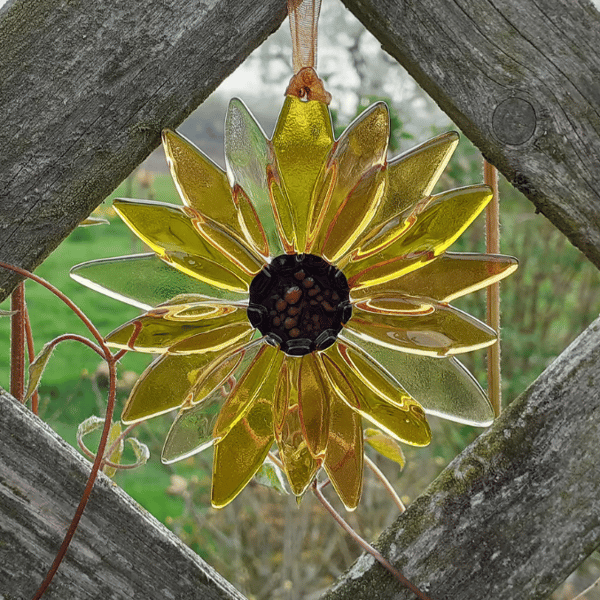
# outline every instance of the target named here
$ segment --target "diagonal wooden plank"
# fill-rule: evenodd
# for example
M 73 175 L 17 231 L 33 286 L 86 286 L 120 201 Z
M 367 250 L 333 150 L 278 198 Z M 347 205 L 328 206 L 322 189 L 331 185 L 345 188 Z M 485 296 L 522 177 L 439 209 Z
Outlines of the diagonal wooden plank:
M 547 597 L 600 543 L 600 442 L 600 319 L 596 319 L 544 372 L 526 391 L 505 410 L 492 426 L 451 463 L 433 483 L 379 539 L 378 550 L 434 600 L 471 600 L 475 598 L 540 600 Z M 363 556 L 322 599 L 327 600 L 375 600 L 388 598 L 407 600 L 415 598 L 369 557 Z
M 245 600 L 242 595 L 167 529 L 101 473 L 67 555 L 44 598 L 62 600 L 69 598 L 80 600 L 93 599 L 130 600 L 134 598 L 157 599 Z M 0 598 L 31 598 L 44 577 L 65 534 L 87 480 L 91 465 L 40 420 L 0 389 Z
M 454 0 L 450 2 L 431 0 L 343 0 L 345 4 L 381 42 L 384 49 L 397 59 L 494 165 L 596 265 L 600 268 L 600 77 L 600 54 L 600 14 L 588 0 L 506 0 L 500 3 L 489 0 Z
M 174 0 L 124 2 L 120 0 L 48 0 L 40 3 L 29 0 L 10 0 L 0 11 L 0 259 L 33 270 L 87 214 L 91 212 L 158 144 L 161 128 L 176 126 L 281 23 L 287 13 L 284 0 L 206 0 L 202 2 Z M 17 279 L 3 270 L 0 274 L 0 300 L 7 296 Z

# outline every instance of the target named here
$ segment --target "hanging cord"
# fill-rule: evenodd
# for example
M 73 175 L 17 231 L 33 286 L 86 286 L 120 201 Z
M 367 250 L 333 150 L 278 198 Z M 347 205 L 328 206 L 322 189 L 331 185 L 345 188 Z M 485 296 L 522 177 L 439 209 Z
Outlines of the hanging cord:
M 317 54 L 317 35 L 318 21 L 321 5 L 321 0 L 288 0 L 288 11 L 293 47 L 293 67 L 295 75 L 304 67 L 316 68 Z
M 286 90 L 286 95 L 292 95 L 304 100 L 318 100 L 327 104 L 331 103 L 331 95 L 325 91 L 323 83 L 316 73 L 317 39 L 318 20 L 321 6 L 321 0 L 288 0 L 288 11 L 293 48 L 293 66 L 294 74 Z
M 488 348 L 488 392 L 496 417 L 501 413 L 501 366 L 500 343 L 500 292 L 499 283 L 495 282 L 487 288 L 487 324 L 498 333 L 498 341 Z M 486 210 L 486 251 L 490 254 L 498 254 L 500 250 L 499 190 L 498 185 L 498 173 L 496 168 L 484 159 L 484 182 L 492 188 L 493 197 Z

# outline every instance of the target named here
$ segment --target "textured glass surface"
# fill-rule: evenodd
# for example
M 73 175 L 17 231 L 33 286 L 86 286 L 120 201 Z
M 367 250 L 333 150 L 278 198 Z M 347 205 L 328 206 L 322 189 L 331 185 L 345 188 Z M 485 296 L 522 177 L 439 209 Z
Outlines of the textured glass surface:
M 419 300 L 400 297 L 384 297 L 359 302 L 353 305 L 353 314 L 346 327 L 362 339 L 367 339 L 389 348 L 433 356 L 444 356 L 466 352 L 491 345 L 498 339 L 496 333 L 485 324 L 471 316 L 448 305 L 439 303 L 422 304 Z
M 385 164 L 389 139 L 389 113 L 385 103 L 377 103 L 368 108 L 345 130 L 334 146 L 322 169 L 315 191 L 310 226 L 308 251 L 321 256 L 334 263 L 352 244 L 372 219 L 384 192 L 386 180 L 383 168 Z
M 165 440 L 161 455 L 161 461 L 166 465 L 192 456 L 204 450 L 214 444 L 215 440 L 213 433 L 214 425 L 227 396 L 226 389 L 222 387 L 215 390 L 199 404 L 180 410 Z
M 191 276 L 214 286 L 245 293 L 253 277 L 263 267 L 263 262 L 214 225 L 204 222 L 193 209 L 148 201 L 135 201 L 115 200 L 113 204 L 116 211 L 130 228 L 165 261 Z
M 459 137 L 456 132 L 448 132 L 427 141 L 390 160 L 387 166 L 387 184 L 384 198 L 379 205 L 377 212 L 370 224 L 365 237 L 370 237 L 379 230 L 379 226 L 386 222 L 391 218 L 402 213 L 422 199 L 429 196 L 451 157 L 458 144 Z
M 192 393 L 204 388 L 195 398 L 191 398 L 180 411 L 170 429 L 164 444 L 161 457 L 162 462 L 171 463 L 197 453 L 209 446 L 215 441 L 214 430 L 219 413 L 236 382 L 240 380 L 256 356 L 264 342 L 262 339 L 246 345 L 238 352 L 232 351 L 228 358 L 221 357 L 214 365 L 211 373 L 201 373 L 193 388 Z M 196 398 L 198 403 L 190 405 Z
M 489 426 L 493 420 L 494 414 L 491 404 L 482 388 L 468 370 L 454 357 L 433 357 L 403 352 L 392 352 L 387 348 L 360 338 L 347 329 L 341 333 L 341 339 L 353 342 L 362 348 L 385 369 L 389 372 L 424 409 L 426 413 L 461 423 L 478 426 Z
M 349 406 L 378 427 L 399 441 L 418 446 L 427 445 L 431 439 L 431 433 L 421 406 L 411 398 L 398 382 L 378 364 L 356 346 L 339 341 L 322 353 L 323 364 L 328 377 L 336 390 Z
M 211 500 L 213 506 L 217 508 L 224 506 L 233 500 L 245 486 L 258 470 L 266 458 L 274 439 L 271 407 L 272 397 L 259 397 L 251 407 L 229 432 L 226 436 L 215 444 Z
M 288 382 L 290 377 L 289 368 L 287 357 L 284 358 L 281 368 L 278 386 L 273 397 L 273 420 L 274 428 L 277 438 L 277 432 L 281 432 L 285 419 L 289 403 L 289 396 L 288 392 L 289 386 Z
M 326 457 L 323 465 L 334 488 L 345 506 L 349 510 L 355 510 L 361 497 L 363 466 L 363 434 L 361 420 L 361 416 L 334 394 L 330 394 L 329 398 L 330 408 L 330 429 Z
M 365 247 L 350 253 L 351 262 L 343 267 L 351 288 L 377 284 L 406 274 L 430 262 L 445 251 L 465 230 L 486 206 L 492 196 L 490 188 L 486 186 L 472 186 L 453 190 L 434 196 L 426 203 L 425 208 L 417 206 L 408 218 L 410 225 L 401 224 L 384 231 L 381 238 L 376 238 Z
M 293 381 L 294 367 L 290 367 L 290 361 L 299 359 L 290 359 L 285 361 L 287 368 L 282 372 L 286 375 L 281 381 L 277 391 L 278 397 L 276 403 L 281 409 L 275 413 L 280 418 L 275 427 L 275 437 L 279 451 L 279 456 L 282 461 L 292 492 L 297 496 L 301 496 L 314 478 L 321 464 L 321 459 L 315 459 L 309 449 L 303 431 L 299 411 L 297 391 L 298 383 Z
M 399 278 L 366 288 L 354 289 L 351 295 L 353 300 L 399 294 L 429 298 L 442 302 L 449 302 L 461 296 L 483 288 L 506 277 L 516 270 L 518 265 L 517 260 L 509 256 L 447 252 L 432 262 Z
M 282 190 L 275 155 L 270 141 L 266 137 L 262 129 L 240 99 L 232 99 L 229 104 L 225 126 L 225 157 L 231 185 L 242 188 L 268 232 L 270 232 L 269 241 L 271 255 L 276 256 L 293 247 L 293 228 L 289 202 Z
M 334 141 L 330 114 L 327 105 L 319 101 L 311 101 L 305 102 L 294 96 L 287 96 L 279 117 L 273 136 L 273 142 L 279 166 L 279 170 L 290 204 L 296 239 L 295 251 L 300 253 L 306 251 L 307 237 L 306 227 L 311 213 L 313 187 Z
M 184 355 L 163 354 L 153 361 L 140 377 L 136 383 L 128 399 L 120 419 L 127 424 L 162 414 L 180 406 L 186 402 L 191 402 L 193 398 L 193 392 L 198 380 L 209 365 L 222 356 L 222 351 L 209 352 Z
M 364 441 L 381 455 L 388 459 L 397 463 L 403 469 L 405 465 L 405 458 L 400 444 L 390 436 L 378 429 L 374 428 L 366 428 L 364 431 Z
M 192 293 L 207 298 L 216 298 L 238 302 L 248 299 L 246 294 L 216 288 L 187 275 L 158 258 L 156 254 L 151 253 L 95 260 L 79 264 L 71 269 L 71 277 L 83 285 L 128 304 L 147 310 L 180 294 Z
M 247 336 L 253 330 L 247 319 L 245 308 L 215 301 L 183 302 L 176 300 L 174 304 L 164 304 L 126 323 L 108 335 L 105 340 L 110 346 L 143 352 L 160 353 L 167 351 L 182 353 L 205 351 L 210 350 L 214 351 L 227 349 L 230 345 Z
M 291 378 L 291 384 L 296 388 L 292 393 L 298 400 L 299 415 L 303 433 L 308 449 L 315 458 L 323 458 L 327 445 L 329 430 L 329 389 L 323 381 L 315 354 L 309 354 L 298 358 L 291 357 L 286 360 L 290 366 Z
M 283 353 L 268 345 L 263 345 L 258 353 L 242 377 L 236 384 L 221 411 L 214 429 L 214 436 L 220 438 L 226 435 L 258 399 L 265 399 L 271 402 L 278 384 L 283 357 Z
M 208 157 L 188 140 L 176 132 L 167 129 L 162 132 L 163 146 L 173 180 L 184 204 L 193 208 L 203 216 L 217 223 L 242 244 L 248 243 L 260 254 L 268 256 L 267 240 L 260 221 L 256 213 L 243 206 L 244 198 L 233 197 L 226 174 Z

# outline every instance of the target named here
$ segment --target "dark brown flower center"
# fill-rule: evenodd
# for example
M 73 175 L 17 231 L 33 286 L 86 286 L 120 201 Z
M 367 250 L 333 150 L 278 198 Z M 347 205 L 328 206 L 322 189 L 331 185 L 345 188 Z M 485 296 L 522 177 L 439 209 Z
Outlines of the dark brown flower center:
M 288 355 L 299 356 L 327 348 L 334 343 L 343 325 L 350 318 L 352 310 L 349 300 L 349 290 L 346 278 L 342 272 L 318 256 L 307 254 L 280 255 L 255 276 L 250 286 L 250 302 L 248 308 L 248 317 L 253 326 L 259 329 L 269 342 L 278 346 Z

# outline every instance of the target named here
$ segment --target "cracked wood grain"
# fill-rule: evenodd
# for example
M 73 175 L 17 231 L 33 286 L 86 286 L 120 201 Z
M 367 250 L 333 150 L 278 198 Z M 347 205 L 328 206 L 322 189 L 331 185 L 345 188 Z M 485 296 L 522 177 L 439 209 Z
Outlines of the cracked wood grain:
M 135 2 L 81 0 L 74 2 L 67 0 L 11 0 L 0 9 L 0 166 L 0 260 L 32 270 L 159 144 L 161 128 L 177 126 L 281 23 L 287 12 L 283 0 L 206 0 L 202 2 L 187 0 L 139 0 Z M 11 273 L 0 271 L 0 300 L 8 295 L 18 280 Z
M 456 0 L 445 2 L 434 0 L 343 0 L 346 5 L 380 41 L 384 49 L 396 58 L 492 163 L 559 229 L 596 265 L 600 268 L 600 77 L 600 54 L 600 14 L 588 0 L 504 0 Z

